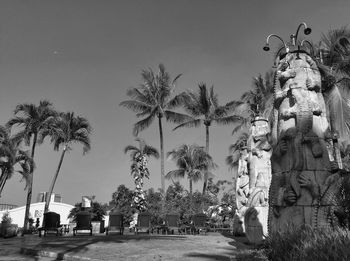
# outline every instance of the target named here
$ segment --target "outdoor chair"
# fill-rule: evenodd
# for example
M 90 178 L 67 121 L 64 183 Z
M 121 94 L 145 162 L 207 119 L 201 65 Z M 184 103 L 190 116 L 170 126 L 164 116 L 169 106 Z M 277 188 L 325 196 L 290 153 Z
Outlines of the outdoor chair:
M 86 211 L 81 211 L 76 214 L 76 227 L 73 228 L 73 236 L 76 236 L 77 232 L 77 231 L 86 230 L 90 231 L 89 235 L 92 235 L 92 226 L 91 222 L 92 216 L 91 218 L 91 213 Z
M 179 219 L 179 215 L 177 214 L 167 214 L 165 218 L 166 229 L 166 233 L 167 235 L 169 231 L 172 234 L 174 234 L 175 229 L 179 231 L 179 222 L 178 224 Z
M 123 235 L 124 230 L 123 221 L 123 214 L 122 214 L 118 212 L 111 212 L 109 215 L 109 221 L 108 226 L 106 229 L 106 234 L 107 236 L 110 232 L 119 231 L 120 235 Z
M 51 231 L 56 233 L 56 236 L 60 235 L 58 234 L 62 235 L 62 226 L 60 223 L 60 216 L 58 213 L 52 212 L 46 212 L 48 213 L 44 213 L 43 222 L 43 226 L 40 228 L 38 228 L 39 236 L 40 238 L 41 236 L 41 232 L 44 231 L 44 235 L 45 237 L 47 233 Z
M 135 234 L 138 234 L 141 229 L 145 228 L 148 232 L 150 235 L 151 231 L 151 214 L 148 212 L 141 212 L 143 213 L 139 213 L 138 218 L 137 224 L 135 228 Z
M 206 222 L 207 216 L 205 214 L 201 213 L 197 214 L 196 214 L 192 217 L 193 225 L 193 233 L 196 234 L 196 233 L 199 234 L 202 232 L 204 232 L 204 234 L 207 234 L 207 227 Z

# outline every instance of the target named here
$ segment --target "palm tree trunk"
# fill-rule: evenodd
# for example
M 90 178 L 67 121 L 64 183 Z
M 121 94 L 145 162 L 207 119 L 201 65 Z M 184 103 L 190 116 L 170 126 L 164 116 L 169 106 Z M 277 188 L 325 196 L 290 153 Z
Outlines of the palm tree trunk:
M 193 205 L 193 193 L 192 195 L 193 191 L 193 183 L 191 179 L 189 181 L 190 197 L 190 209 L 192 213 Z
M 59 164 L 56 171 L 55 176 L 53 178 L 48 194 L 46 199 L 44 213 L 48 212 L 49 208 L 49 205 L 50 201 L 54 186 L 58 176 L 63 160 L 65 153 L 67 149 L 67 146 L 65 145 L 62 152 L 60 159 Z
M 159 125 L 160 141 L 161 160 L 161 182 L 162 194 L 165 195 L 165 181 L 164 158 L 164 143 L 163 138 L 162 121 L 162 117 L 160 116 L 158 116 L 159 121 Z
M 2 171 L 0 178 L 0 196 L 1 198 L 1 194 L 5 184 L 7 180 L 7 173 L 4 171 Z
M 32 192 L 33 180 L 34 170 L 33 172 L 29 174 L 28 190 L 27 194 L 26 207 L 25 212 L 24 223 L 22 232 L 22 236 L 24 236 L 25 233 L 28 228 L 29 217 L 31 201 L 32 197 Z M 32 160 L 34 160 L 35 149 L 37 141 L 37 133 L 35 133 L 33 138 L 33 142 L 32 146 L 31 155 Z
M 206 129 L 206 153 L 209 154 L 209 125 L 205 125 Z M 203 186 L 202 195 L 205 195 L 207 187 L 208 174 L 206 170 L 204 173 L 204 181 Z

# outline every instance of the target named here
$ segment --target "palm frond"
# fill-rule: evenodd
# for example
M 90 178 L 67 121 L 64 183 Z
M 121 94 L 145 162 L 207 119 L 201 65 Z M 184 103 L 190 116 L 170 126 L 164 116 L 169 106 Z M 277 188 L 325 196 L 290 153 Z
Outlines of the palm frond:
M 226 125 L 231 124 L 240 123 L 242 122 L 242 118 L 240 116 L 236 115 L 233 115 L 225 117 L 214 119 L 214 120 L 217 124 Z
M 241 121 L 241 123 L 236 126 L 232 131 L 232 135 L 236 134 L 241 131 L 244 130 L 242 131 L 249 129 L 251 120 L 247 118 L 242 118 Z
M 177 124 L 186 122 L 190 121 L 195 120 L 194 118 L 188 115 L 172 111 L 166 110 L 165 109 L 164 113 L 167 121 L 172 122 Z
M 142 115 L 150 112 L 152 108 L 151 106 L 142 102 L 134 100 L 125 100 L 127 101 L 122 101 L 119 105 L 131 110 Z
M 178 170 L 173 170 L 168 172 L 165 176 L 166 179 L 175 179 L 184 178 L 185 174 L 185 170 L 183 169 L 176 169 Z
M 172 130 L 175 130 L 179 128 L 186 127 L 186 128 L 199 127 L 202 121 L 201 119 L 194 119 L 196 120 L 191 120 L 187 122 L 180 124 Z
M 350 94 L 349 90 L 345 89 L 341 89 L 336 84 L 332 89 L 325 93 L 324 94 L 325 101 L 328 109 L 331 128 L 334 131 L 338 131 L 340 136 L 338 141 L 349 144 L 350 131 L 350 106 L 349 102 Z
M 140 149 L 132 145 L 129 145 L 124 148 L 124 153 L 126 154 L 130 152 L 136 151 L 140 151 L 138 150 Z
M 152 123 L 156 115 L 156 111 L 154 110 L 149 116 L 139 121 L 134 124 L 133 133 L 136 137 L 138 134 L 138 133 L 149 127 Z
M 178 107 L 182 105 L 188 100 L 188 96 L 187 96 L 186 92 L 182 92 L 174 97 L 168 101 L 166 105 L 167 109 L 173 109 Z
M 157 149 L 149 145 L 146 145 L 144 148 L 144 154 L 146 154 L 148 156 L 152 156 L 156 158 L 157 160 L 160 156 L 159 153 Z

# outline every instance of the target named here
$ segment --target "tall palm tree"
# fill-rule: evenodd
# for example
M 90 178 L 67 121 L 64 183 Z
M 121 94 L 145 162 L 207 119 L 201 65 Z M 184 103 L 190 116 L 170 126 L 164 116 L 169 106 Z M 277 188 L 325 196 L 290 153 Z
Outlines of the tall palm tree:
M 22 128 L 16 135 L 24 140 L 26 145 L 29 146 L 31 142 L 31 158 L 34 160 L 35 149 L 41 134 L 47 127 L 48 121 L 52 119 L 56 114 L 55 110 L 50 102 L 46 100 L 41 100 L 38 106 L 34 104 L 21 104 L 17 105 L 14 111 L 15 117 L 9 120 L 6 125 L 8 127 L 12 127 L 16 125 Z M 25 215 L 24 221 L 24 225 L 23 234 L 27 228 L 29 219 L 30 207 L 32 195 L 33 179 L 33 171 L 28 177 L 28 185 Z
M 139 144 L 139 148 L 132 145 L 128 145 L 124 150 L 125 153 L 130 153 L 132 163 L 131 168 L 131 174 L 133 177 L 135 184 L 135 190 L 133 198 L 133 204 L 137 209 L 141 211 L 146 209 L 145 199 L 145 195 L 143 189 L 143 177 L 149 178 L 149 171 L 147 167 L 147 161 L 148 157 L 152 156 L 159 159 L 159 154 L 157 150 L 153 147 L 149 145 L 147 145 L 143 139 L 137 138 L 136 140 Z
M 44 212 L 46 213 L 49 209 L 50 199 L 64 158 L 66 152 L 71 149 L 71 144 L 79 143 L 83 145 L 83 154 L 89 151 L 91 147 L 90 140 L 90 136 L 92 129 L 87 119 L 79 116 L 75 116 L 73 112 L 69 112 L 65 113 L 60 113 L 59 116 L 50 122 L 50 128 L 43 132 L 43 138 L 50 135 L 51 141 L 54 145 L 54 150 L 58 151 L 62 147 L 61 155 L 58 166 L 49 189 L 47 198 L 46 199 Z
M 164 65 L 160 64 L 157 74 L 151 70 L 153 69 L 143 70 L 141 75 L 143 82 L 139 88 L 132 88 L 127 91 L 127 95 L 132 99 L 121 102 L 120 105 L 129 109 L 135 112 L 137 117 L 141 117 L 144 118 L 134 124 L 133 132 L 136 137 L 139 132 L 149 127 L 157 116 L 158 119 L 158 123 L 160 139 L 161 175 L 161 183 L 162 193 L 165 193 L 164 162 L 164 143 L 162 123 L 163 117 L 172 122 L 178 123 L 183 120 L 187 116 L 171 111 L 181 103 L 179 97 L 174 95 L 175 83 L 181 75 L 177 75 L 172 81 L 169 73 L 165 69 Z
M 26 189 L 29 185 L 30 176 L 34 169 L 34 162 L 27 151 L 22 150 L 20 146 L 22 141 L 18 136 L 10 136 L 10 132 L 9 129 L 3 126 L 0 126 L 0 172 L 1 170 L 0 179 L 0 196 L 3 189 L 7 180 L 11 178 L 14 173 L 19 173 L 25 179 L 26 183 Z
M 205 150 L 209 155 L 209 129 L 212 123 L 221 124 L 226 124 L 235 123 L 241 118 L 235 115 L 229 115 L 233 106 L 237 102 L 230 102 L 223 106 L 219 106 L 218 95 L 214 93 L 214 89 L 213 85 L 209 90 L 204 82 L 199 85 L 198 93 L 190 90 L 182 93 L 179 96 L 179 101 L 183 104 L 184 110 L 188 113 L 187 117 L 182 117 L 178 119 L 181 120 L 181 124 L 174 128 L 174 130 L 184 127 L 198 127 L 202 124 L 204 124 L 206 133 L 206 143 Z M 205 194 L 207 186 L 208 175 L 204 173 L 203 194 Z
M 187 176 L 189 183 L 190 195 L 192 199 L 193 187 L 193 182 L 197 182 L 203 178 L 206 173 L 209 176 L 214 176 L 210 171 L 218 166 L 214 163 L 212 157 L 207 153 L 203 147 L 196 145 L 188 145 L 184 144 L 166 154 L 168 157 L 174 160 L 178 169 L 170 171 L 166 174 L 166 178 L 183 178 Z

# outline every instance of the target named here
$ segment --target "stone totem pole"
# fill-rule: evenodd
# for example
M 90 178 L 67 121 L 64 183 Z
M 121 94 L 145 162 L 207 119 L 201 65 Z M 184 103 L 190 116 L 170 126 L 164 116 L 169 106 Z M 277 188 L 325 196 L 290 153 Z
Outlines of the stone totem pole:
M 260 243 L 267 234 L 268 206 L 268 192 L 271 180 L 271 167 L 270 160 L 272 149 L 269 143 L 268 138 L 270 132 L 270 128 L 267 120 L 261 117 L 257 117 L 251 122 L 250 136 L 247 142 L 247 147 L 242 149 L 239 161 L 238 176 L 236 188 L 237 188 L 236 196 L 237 202 L 237 213 L 243 223 L 243 228 L 248 240 L 252 243 Z
M 337 140 L 336 132 L 331 127 L 327 118 L 326 106 L 321 90 L 321 75 L 315 62 L 306 51 L 302 50 L 300 45 L 296 45 L 298 31 L 303 24 L 305 28 L 304 33 L 308 34 L 312 31 L 303 23 L 299 25 L 296 35 L 291 35 L 291 45 L 284 44 L 284 52 L 280 55 L 275 74 L 274 89 L 274 123 L 272 132 L 273 152 L 271 159 L 272 167 L 272 180 L 269 193 L 269 232 L 282 231 L 289 225 L 298 226 L 306 224 L 316 228 L 330 227 L 338 222 L 334 214 L 336 206 L 336 195 L 340 186 L 340 181 L 338 171 L 341 166 L 341 161 L 334 145 Z M 265 45 L 264 50 L 269 48 Z

